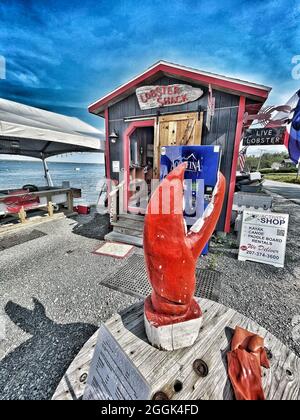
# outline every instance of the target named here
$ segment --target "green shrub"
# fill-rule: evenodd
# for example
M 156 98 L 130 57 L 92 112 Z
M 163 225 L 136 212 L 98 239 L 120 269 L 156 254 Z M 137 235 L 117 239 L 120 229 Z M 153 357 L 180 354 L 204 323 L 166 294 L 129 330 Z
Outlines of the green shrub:
M 263 174 L 276 174 L 281 175 L 279 174 L 293 173 L 297 173 L 297 168 L 295 167 L 291 167 L 293 168 L 281 168 L 281 169 L 277 171 L 273 169 L 268 168 L 264 168 L 259 171 Z
M 268 179 L 275 181 L 289 183 L 296 184 L 300 184 L 300 178 L 298 179 L 296 179 L 296 175 L 294 174 L 268 174 L 263 178 Z

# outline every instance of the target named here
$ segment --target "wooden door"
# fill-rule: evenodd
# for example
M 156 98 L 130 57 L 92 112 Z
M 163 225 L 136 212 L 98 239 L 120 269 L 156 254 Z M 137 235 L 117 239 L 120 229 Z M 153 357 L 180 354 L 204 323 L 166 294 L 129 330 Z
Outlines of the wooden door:
M 159 117 L 156 129 L 154 157 L 154 174 L 155 178 L 159 178 L 160 164 L 160 153 L 161 147 L 166 146 L 200 145 L 201 143 L 203 117 L 203 113 L 193 112 L 191 113 L 187 113 L 168 115 Z

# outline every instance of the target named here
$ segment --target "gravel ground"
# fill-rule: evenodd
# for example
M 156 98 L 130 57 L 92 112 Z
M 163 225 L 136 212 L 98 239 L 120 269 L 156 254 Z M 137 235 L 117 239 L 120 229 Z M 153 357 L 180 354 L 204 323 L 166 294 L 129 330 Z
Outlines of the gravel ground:
M 63 219 L 37 226 L 34 228 L 47 233 L 47 236 L 0 252 L 0 316 L 5 322 L 5 339 L 1 341 L 1 327 L 0 332 L 0 399 L 50 399 L 66 369 L 85 342 L 96 330 L 101 322 L 109 318 L 113 313 L 133 303 L 137 300 L 100 285 L 101 281 L 124 263 L 124 261 L 92 254 L 93 250 L 100 245 L 100 241 L 77 235 L 72 232 L 77 223 L 70 219 Z
M 101 285 L 101 281 L 114 272 L 127 261 L 92 254 L 93 250 L 100 245 L 100 241 L 91 237 L 98 237 L 102 233 L 90 223 L 92 217 L 80 218 L 78 223 L 70 219 L 63 219 L 34 227 L 48 235 L 0 252 L 0 320 L 5 320 L 6 331 L 5 339 L 1 341 L 2 332 L 0 323 L 0 399 L 50 399 L 56 387 L 68 366 L 82 346 L 98 327 L 101 322 L 109 318 L 113 313 L 134 303 L 136 299 L 112 290 Z M 237 261 L 237 250 L 230 238 L 214 245 L 209 256 L 198 261 L 201 267 L 215 268 L 222 273 L 222 286 L 220 302 L 235 309 L 259 323 L 271 332 L 300 355 L 300 342 L 295 335 L 295 323 L 300 322 L 300 246 L 298 242 L 299 230 L 299 205 L 286 200 L 276 198 L 276 211 L 289 213 L 291 218 L 287 246 L 286 269 L 278 269 L 267 265 Z M 85 220 L 89 223 L 85 228 L 83 224 Z
M 299 334 L 300 320 L 300 244 L 299 240 L 300 214 L 300 206 L 286 199 L 276 197 L 274 211 L 290 214 L 289 230 L 287 244 L 285 269 L 278 268 L 268 265 L 251 262 L 241 262 L 237 260 L 237 249 L 224 244 L 223 249 L 217 248 L 205 259 L 200 260 L 202 266 L 213 266 L 222 273 L 222 286 L 220 294 L 220 303 L 233 308 L 257 322 L 292 349 L 300 357 L 300 338 Z

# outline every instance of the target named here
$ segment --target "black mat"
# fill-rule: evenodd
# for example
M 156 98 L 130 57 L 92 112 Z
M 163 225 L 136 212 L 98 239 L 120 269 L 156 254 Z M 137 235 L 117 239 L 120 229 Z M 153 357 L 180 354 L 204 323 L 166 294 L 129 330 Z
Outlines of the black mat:
M 151 293 L 151 287 L 148 280 L 143 256 L 134 254 L 129 258 L 127 263 L 114 274 L 110 276 L 100 283 L 110 288 L 135 297 L 144 298 Z M 221 285 L 221 277 L 219 272 L 212 270 L 198 268 L 196 271 L 196 289 L 195 296 L 209 299 L 217 302 L 219 298 Z
M 46 234 L 38 230 L 33 230 L 29 232 L 20 232 L 9 235 L 5 235 L 4 237 L 0 238 L 0 251 L 2 251 L 13 247 L 33 240 L 46 236 Z

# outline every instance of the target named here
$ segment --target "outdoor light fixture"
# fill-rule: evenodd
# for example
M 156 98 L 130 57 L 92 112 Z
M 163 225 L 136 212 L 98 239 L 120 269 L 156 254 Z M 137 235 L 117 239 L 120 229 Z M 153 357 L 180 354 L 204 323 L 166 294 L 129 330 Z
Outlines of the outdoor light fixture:
M 116 143 L 116 142 L 119 137 L 118 132 L 117 134 L 116 130 L 114 130 L 110 133 L 109 138 L 111 142 L 112 143 Z

